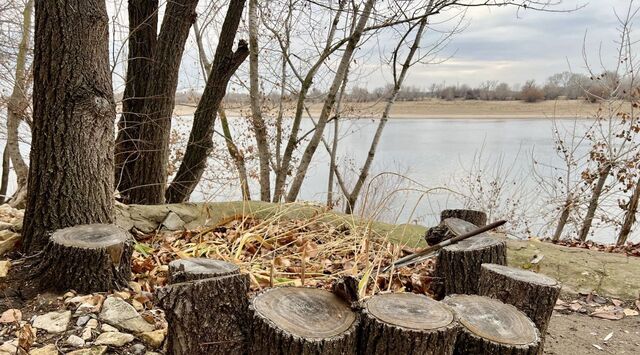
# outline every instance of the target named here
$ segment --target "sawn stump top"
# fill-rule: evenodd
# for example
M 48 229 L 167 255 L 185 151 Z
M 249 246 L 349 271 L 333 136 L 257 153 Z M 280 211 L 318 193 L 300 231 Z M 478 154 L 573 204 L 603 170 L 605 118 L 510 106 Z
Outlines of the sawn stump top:
M 544 286 L 554 286 L 558 285 L 558 281 L 552 278 L 545 275 L 526 270 L 506 266 L 502 265 L 492 264 L 482 264 L 482 267 L 487 269 L 493 272 L 503 275 L 516 280 L 539 285 Z
M 80 225 L 57 230 L 52 234 L 51 239 L 55 243 L 69 247 L 85 248 L 89 249 L 100 248 L 105 248 L 120 245 L 128 241 L 131 237 L 127 232 L 115 225 L 109 224 L 90 224 L 88 225 Z
M 366 302 L 367 312 L 380 321 L 392 325 L 404 328 L 416 330 L 432 330 L 448 326 L 454 321 L 454 315 L 451 309 L 447 306 L 426 296 L 409 293 L 397 293 L 393 294 L 382 294 L 374 296 Z

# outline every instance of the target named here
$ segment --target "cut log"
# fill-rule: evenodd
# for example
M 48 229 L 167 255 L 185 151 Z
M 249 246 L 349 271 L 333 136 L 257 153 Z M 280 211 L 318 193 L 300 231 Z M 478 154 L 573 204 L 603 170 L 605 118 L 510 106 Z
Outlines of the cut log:
M 456 341 L 454 354 L 483 354 L 534 355 L 538 353 L 540 345 L 540 335 L 534 323 L 523 313 L 513 306 L 494 299 L 473 295 L 454 295 L 445 298 L 444 303 L 452 307 L 458 317 L 462 327 Z
M 453 354 L 459 326 L 451 308 L 439 302 L 422 295 L 407 293 L 383 294 L 374 296 L 367 301 L 362 311 L 362 324 L 360 332 L 358 353 L 363 355 L 367 354 L 384 355 L 388 354 L 443 355 Z
M 477 294 L 482 263 L 490 263 L 502 265 L 506 265 L 506 242 L 495 238 L 486 232 L 441 249 L 436 259 L 435 276 L 432 291 L 436 299 L 441 299 L 445 296 L 453 294 Z M 445 221 L 449 229 L 456 235 L 461 235 L 478 228 L 474 224 L 458 219 L 450 218 Z
M 249 354 L 279 354 L 283 355 L 306 354 L 356 354 L 358 317 L 344 301 L 332 293 L 321 289 L 294 287 L 281 287 L 267 290 L 255 296 L 251 302 L 250 307 L 252 314 L 252 338 Z
M 527 315 L 537 326 L 544 341 L 545 336 L 553 310 L 561 290 L 561 284 L 553 278 L 533 272 L 501 265 L 489 264 L 482 264 L 479 288 L 480 295 L 497 299 L 514 306 Z
M 237 266 L 223 261 L 207 259 L 196 258 L 172 261 L 169 265 L 169 276 L 170 284 L 157 291 L 156 301 L 164 310 L 169 326 L 167 337 L 168 354 L 244 354 L 246 347 L 246 339 L 249 283 L 248 275 L 241 274 Z
M 131 258 L 133 250 L 133 238 L 129 233 L 114 225 L 106 224 L 91 224 L 71 227 L 59 230 L 53 233 L 47 245 L 33 267 L 28 289 L 41 291 L 46 290 L 66 291 L 72 289 L 82 293 L 103 292 L 116 289 L 126 288 L 131 276 Z
M 451 209 L 449 210 L 443 210 L 441 213 L 440 225 L 428 229 L 425 235 L 425 239 L 429 245 L 434 245 L 439 243 L 456 235 L 457 234 L 452 233 L 449 227 L 445 222 L 448 218 L 456 218 L 470 223 L 478 227 L 486 226 L 487 222 L 487 217 L 485 213 L 481 211 L 460 209 Z

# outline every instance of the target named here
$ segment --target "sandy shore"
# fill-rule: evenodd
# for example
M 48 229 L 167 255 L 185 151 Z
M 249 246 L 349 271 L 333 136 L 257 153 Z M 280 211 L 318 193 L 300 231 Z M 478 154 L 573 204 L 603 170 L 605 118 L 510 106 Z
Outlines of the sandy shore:
M 411 102 L 398 102 L 392 107 L 391 118 L 396 119 L 410 118 L 416 119 L 451 118 L 475 118 L 480 119 L 503 118 L 538 118 L 551 117 L 564 118 L 587 117 L 592 116 L 598 108 L 598 104 L 592 104 L 582 100 L 545 101 L 536 103 L 527 103 L 520 101 L 492 101 L 458 100 L 454 101 L 434 100 Z M 345 103 L 344 106 L 348 117 L 361 118 L 380 117 L 385 103 Z M 247 114 L 249 110 L 248 106 L 228 105 L 227 109 L 229 117 Z M 177 105 L 174 112 L 178 115 L 191 115 L 195 110 L 195 105 Z M 310 105 L 310 112 L 315 116 L 319 115 L 323 103 L 315 103 Z M 293 107 L 288 107 L 289 114 L 293 113 Z

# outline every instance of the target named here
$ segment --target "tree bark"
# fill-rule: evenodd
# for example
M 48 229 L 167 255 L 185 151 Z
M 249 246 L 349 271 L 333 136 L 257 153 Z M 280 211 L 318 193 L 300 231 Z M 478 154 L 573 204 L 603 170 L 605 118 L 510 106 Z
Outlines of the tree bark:
M 625 215 L 624 221 L 619 235 L 617 241 L 617 245 L 620 246 L 624 245 L 627 241 L 628 237 L 631 232 L 632 228 L 636 221 L 636 215 L 638 210 L 638 206 L 640 198 L 640 177 L 637 182 L 633 193 L 630 199 Z
M 37 1 L 35 6 L 34 93 L 34 108 L 28 191 L 23 234 L 23 250 L 28 253 L 37 252 L 47 244 L 49 232 L 78 224 L 101 223 L 112 223 L 114 173 L 114 130 L 115 108 L 108 55 L 108 17 L 104 0 L 67 0 L 62 1 Z
M 361 13 L 356 26 L 348 41 L 333 81 L 327 93 L 320 116 L 316 125 L 314 133 L 307 146 L 302 156 L 298 167 L 294 175 L 292 183 L 286 198 L 286 202 L 292 202 L 296 200 L 312 159 L 323 135 L 325 127 L 336 100 L 336 96 L 340 86 L 346 74 L 354 52 L 360 40 L 376 0 L 367 0 Z
M 238 148 L 234 142 L 224 109 L 221 107 L 218 112 L 220 116 L 221 125 L 223 129 L 223 133 L 229 154 L 232 158 L 238 172 L 241 191 L 243 200 L 251 200 L 251 195 L 247 170 L 243 153 Z
M 596 210 L 598 206 L 600 197 L 603 191 L 603 188 L 606 181 L 612 168 L 611 164 L 607 163 L 600 171 L 597 183 L 592 193 L 592 195 L 582 227 L 579 233 L 579 239 L 582 241 L 586 241 L 589 233 Z
M 258 0 L 249 0 L 249 65 L 251 120 L 252 126 L 254 130 L 259 159 L 260 191 L 260 200 L 269 202 L 271 198 L 270 191 L 271 186 L 270 181 L 270 150 L 266 126 L 262 115 L 261 104 L 262 99 L 260 91 L 259 81 L 258 58 L 259 53 L 258 38 L 258 31 L 259 21 L 257 12 L 258 4 Z
M 424 296 L 410 293 L 400 293 L 396 294 L 383 294 L 374 296 L 367 301 L 362 312 L 362 325 L 360 331 L 358 353 L 363 355 L 367 354 L 380 355 L 404 354 L 411 355 L 448 355 L 453 354 L 457 335 L 459 331 L 459 325 L 452 311 L 448 306 Z
M 445 299 L 444 303 L 452 307 L 459 318 L 462 328 L 457 338 L 454 354 L 459 355 L 473 354 L 538 355 L 540 344 L 540 337 L 534 323 L 524 314 L 511 305 L 505 304 L 497 300 L 473 295 L 453 295 Z
M 131 275 L 131 260 L 133 249 L 133 239 L 130 234 L 114 225 L 99 224 L 72 226 L 53 233 L 44 251 L 37 259 L 37 263 L 24 273 L 28 275 L 26 289 L 39 291 L 52 290 L 64 292 L 72 289 L 81 293 L 104 292 L 116 289 L 127 288 Z
M 479 295 L 497 299 L 503 302 L 514 306 L 525 314 L 534 322 L 540 333 L 542 347 L 553 311 L 561 289 L 561 284 L 549 277 L 529 271 L 492 264 L 482 264 L 479 286 Z
M 217 116 L 217 112 L 226 93 L 227 85 L 231 77 L 249 54 L 246 42 L 240 40 L 237 50 L 233 51 L 234 40 L 244 8 L 245 0 L 232 0 L 229 5 L 212 65 L 212 71 L 208 78 L 206 86 L 195 113 L 189 141 L 181 164 L 173 181 L 166 192 L 166 200 L 170 203 L 178 203 L 186 201 L 200 180 L 206 166 L 206 160 L 213 146 L 213 136 L 215 120 Z
M 330 355 L 356 354 L 358 318 L 344 301 L 328 291 L 310 288 L 282 287 L 267 290 L 254 297 L 249 306 L 252 316 L 251 324 L 252 328 L 252 339 L 249 350 L 249 354 L 278 354 L 282 355 L 313 354 L 326 354 Z
M 477 294 L 482 263 L 489 263 L 506 265 L 506 242 L 492 237 L 486 232 L 441 249 L 437 257 L 436 262 L 434 287 L 433 291 L 436 299 L 453 294 Z M 448 219 L 448 221 L 457 220 L 457 224 L 449 224 L 450 228 L 455 235 L 461 235 L 476 229 L 476 225 L 457 219 Z
M 147 97 L 147 88 L 151 73 L 152 62 L 157 44 L 158 8 L 158 0 L 129 0 L 128 5 L 129 30 L 128 47 L 128 57 L 126 83 L 122 103 L 122 115 L 118 123 L 118 132 L 115 149 L 115 187 L 122 192 L 123 202 L 128 202 L 126 198 L 128 192 L 133 186 L 134 178 L 132 170 L 133 163 L 137 158 L 140 150 L 139 141 L 143 106 Z
M 195 9 L 199 0 L 175 0 L 167 3 L 166 9 L 156 46 L 149 77 L 153 80 L 147 80 L 146 96 L 140 115 L 142 122 L 140 127 L 138 159 L 126 162 L 131 165 L 132 187 L 127 191 L 121 191 L 124 200 L 130 203 L 145 204 L 164 204 L 164 195 L 167 182 L 167 170 L 169 151 L 169 142 L 172 116 L 175 104 L 175 94 L 177 86 L 179 70 L 183 52 L 190 28 L 196 17 Z
M 553 241 L 556 242 L 560 240 L 563 231 L 569 218 L 569 217 L 573 203 L 573 198 L 571 194 L 569 194 L 566 200 L 564 205 L 553 236 Z
M 198 258 L 172 261 L 169 265 L 169 285 L 157 291 L 158 304 L 164 309 L 169 326 L 168 335 L 168 351 L 172 354 L 198 355 L 213 354 L 245 354 L 245 340 L 248 327 L 247 323 L 249 280 L 248 275 L 240 274 L 238 267 L 226 262 L 215 260 Z
M 3 204 L 7 197 L 6 195 L 8 186 L 8 182 L 10 166 L 10 158 L 8 150 L 6 144 L 3 150 L 2 161 L 2 173 L 0 181 L 0 204 Z

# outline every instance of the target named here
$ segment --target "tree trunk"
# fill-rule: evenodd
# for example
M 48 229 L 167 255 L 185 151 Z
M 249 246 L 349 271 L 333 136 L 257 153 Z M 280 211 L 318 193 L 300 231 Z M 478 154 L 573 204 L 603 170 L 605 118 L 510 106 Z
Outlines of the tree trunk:
M 356 26 L 348 41 L 333 81 L 327 93 L 320 116 L 316 125 L 314 133 L 302 156 L 298 167 L 294 176 L 288 193 L 286 197 L 286 202 L 292 202 L 296 200 L 312 159 L 323 135 L 325 127 L 336 100 L 336 96 L 340 86 L 346 74 L 354 52 L 359 42 L 376 0 L 367 0 L 361 13 Z
M 397 294 L 382 294 L 374 296 L 367 301 L 362 312 L 362 325 L 360 331 L 358 353 L 364 355 L 390 355 L 394 354 L 421 355 L 448 355 L 453 354 L 459 327 L 453 312 L 448 306 L 424 296 L 410 293 L 399 293 Z
M 228 262 L 199 258 L 172 261 L 169 265 L 169 285 L 157 291 L 158 304 L 164 309 L 169 326 L 168 335 L 168 353 L 173 354 L 197 355 L 216 354 L 245 354 L 245 340 L 248 327 L 247 321 L 248 303 L 247 295 L 250 281 L 248 275 L 240 274 L 238 267 Z
M 617 241 L 617 245 L 621 246 L 625 244 L 632 229 L 632 228 L 636 221 L 636 215 L 638 210 L 638 206 L 640 198 L 640 177 L 637 182 L 633 193 L 630 199 L 625 215 L 624 221 L 619 235 Z
M 404 41 L 404 37 L 400 42 L 394 53 L 394 85 L 386 104 L 370 146 L 365 162 L 361 170 L 355 185 L 351 192 L 347 197 L 347 202 L 345 208 L 345 213 L 352 214 L 362 189 L 367 178 L 377 150 L 378 145 L 390 114 L 390 111 L 396 100 L 405 78 L 408 71 L 414 62 L 413 58 L 420 45 L 424 31 L 425 31 L 428 17 L 424 17 L 421 21 L 412 44 L 403 64 L 399 77 L 395 77 L 395 68 L 397 57 L 400 47 Z M 411 32 L 406 33 L 405 37 Z
M 37 1 L 35 6 L 34 93 L 34 108 L 27 204 L 25 214 L 23 236 L 23 250 L 28 253 L 37 252 L 48 243 L 48 232 L 79 224 L 112 223 L 114 173 L 114 130 L 115 108 L 108 55 L 109 21 L 104 1 L 66 0 L 62 1 Z M 60 68 L 74 68 L 64 71 Z
M 198 183 L 206 167 L 206 161 L 213 146 L 213 138 L 214 126 L 217 112 L 226 93 L 227 85 L 231 77 L 246 58 L 249 53 L 246 42 L 240 41 L 237 50 L 233 53 L 233 42 L 242 16 L 245 0 L 233 0 L 229 5 L 212 65 L 212 71 L 208 77 L 206 86 L 194 115 L 193 125 L 185 153 L 181 164 L 173 181 L 166 192 L 166 200 L 170 203 L 180 203 L 188 200 L 192 192 Z
M 2 173 L 0 181 L 0 204 L 3 204 L 7 197 L 6 195 L 8 186 L 8 182 L 10 167 L 10 158 L 8 150 L 6 144 L 3 150 L 2 161 Z
M 143 106 L 147 97 L 147 88 L 151 74 L 152 60 L 157 44 L 158 8 L 158 0 L 129 0 L 128 5 L 129 27 L 127 73 L 122 105 L 122 115 L 118 124 L 118 132 L 115 149 L 115 177 L 116 189 L 122 192 L 123 202 L 128 202 L 126 197 L 133 186 L 134 178 L 132 170 L 133 163 L 137 158 L 140 150 L 139 141 Z
M 122 198 L 129 203 L 146 204 L 163 204 L 166 187 L 170 132 L 180 65 L 189 30 L 197 15 L 195 11 L 198 0 L 177 0 L 168 2 L 166 8 L 151 67 L 149 71 L 149 77 L 153 80 L 147 80 L 146 97 L 139 116 L 142 120 L 139 136 L 139 153 L 136 159 L 125 164 L 133 164 L 130 168 L 132 179 L 130 191 L 121 191 Z
M 444 303 L 452 307 L 459 318 L 462 328 L 456 340 L 456 348 L 454 354 L 458 355 L 477 354 L 485 354 L 534 355 L 538 354 L 540 343 L 540 337 L 534 323 L 524 314 L 512 306 L 490 298 L 472 295 L 453 295 L 445 299 Z
M 433 288 L 436 299 L 453 294 L 477 294 L 482 264 L 487 263 L 506 265 L 506 242 L 492 237 L 486 232 L 441 249 L 437 257 L 435 272 L 436 277 Z M 454 235 L 461 235 L 476 229 L 476 225 L 457 219 L 447 219 L 447 221 L 456 220 L 456 224 L 448 224 Z
M 258 57 L 259 52 L 258 39 L 258 29 L 259 23 L 257 11 L 258 4 L 258 0 L 249 0 L 249 58 L 250 64 L 249 69 L 250 89 L 251 120 L 254 131 L 258 151 L 260 176 L 260 197 L 262 201 L 270 202 L 270 150 L 266 126 L 262 115 L 261 104 L 261 98 L 259 82 Z
M 443 210 L 441 213 L 441 221 L 439 225 L 428 229 L 425 235 L 425 239 L 428 245 L 434 245 L 439 243 L 456 235 L 455 231 L 451 231 L 457 227 L 455 221 L 459 219 L 470 223 L 478 227 L 486 226 L 487 218 L 485 213 L 481 211 L 458 209 L 453 210 Z M 450 221 L 449 218 L 453 218 Z
M 339 355 L 356 353 L 358 318 L 345 302 L 333 294 L 325 290 L 309 288 L 283 287 L 270 289 L 254 297 L 249 307 L 252 314 L 252 339 L 249 350 L 249 354 L 279 354 L 283 355 L 316 354 Z
M 596 210 L 598 206 L 600 197 L 603 191 L 603 188 L 606 181 L 612 168 L 611 164 L 606 164 L 600 171 L 597 183 L 592 193 L 592 195 L 582 227 L 579 234 L 579 239 L 582 241 L 586 241 L 589 233 Z
M 529 271 L 492 264 L 482 264 L 479 286 L 479 295 L 497 299 L 503 302 L 514 306 L 530 318 L 536 325 L 540 333 L 542 347 L 553 311 L 561 289 L 561 284 L 549 277 Z
M 29 275 L 26 284 L 26 289 L 36 291 L 53 290 L 63 292 L 72 289 L 81 293 L 104 292 L 116 289 L 127 288 L 131 275 L 131 260 L 133 249 L 133 239 L 130 234 L 114 225 L 98 224 L 71 227 L 59 230 L 53 233 L 47 246 L 35 265 L 25 272 Z
M 552 240 L 555 242 L 559 241 L 562 235 L 562 233 L 567 222 L 571 211 L 573 198 L 572 195 L 569 195 L 566 200 L 564 205 L 555 231 Z

